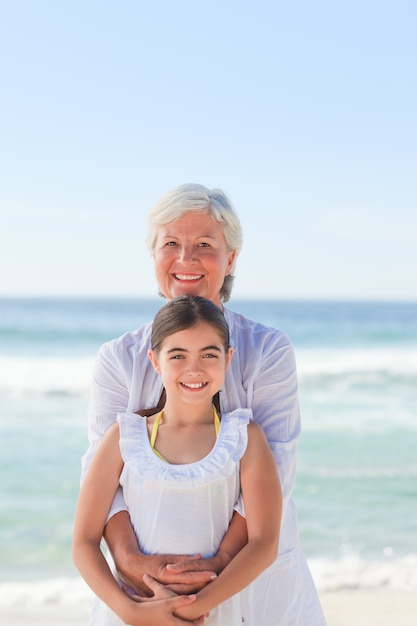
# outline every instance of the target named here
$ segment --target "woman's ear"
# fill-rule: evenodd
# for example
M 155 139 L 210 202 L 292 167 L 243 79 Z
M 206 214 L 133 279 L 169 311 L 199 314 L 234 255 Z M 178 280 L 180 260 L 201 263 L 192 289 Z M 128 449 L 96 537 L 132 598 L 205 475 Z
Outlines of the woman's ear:
M 225 276 L 229 275 L 231 273 L 233 265 L 235 261 L 236 257 L 236 250 L 233 250 L 228 256 L 227 268 L 226 269 Z
M 152 365 L 157 373 L 160 373 L 159 365 L 158 360 L 155 354 L 154 350 L 150 349 L 148 351 L 148 356 L 150 360 Z

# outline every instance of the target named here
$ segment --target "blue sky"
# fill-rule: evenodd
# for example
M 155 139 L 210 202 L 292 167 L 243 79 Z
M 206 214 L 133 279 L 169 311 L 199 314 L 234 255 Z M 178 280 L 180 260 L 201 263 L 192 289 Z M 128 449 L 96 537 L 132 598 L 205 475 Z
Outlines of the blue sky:
M 0 295 L 155 296 L 156 290 L 152 264 L 144 245 L 144 216 L 155 200 L 169 189 L 187 181 L 225 189 L 241 217 L 245 244 L 238 263 L 234 297 L 417 299 L 417 4 L 413 1 L 341 1 L 217 0 L 89 1 L 17 0 L 0 5 L 0 178 Z

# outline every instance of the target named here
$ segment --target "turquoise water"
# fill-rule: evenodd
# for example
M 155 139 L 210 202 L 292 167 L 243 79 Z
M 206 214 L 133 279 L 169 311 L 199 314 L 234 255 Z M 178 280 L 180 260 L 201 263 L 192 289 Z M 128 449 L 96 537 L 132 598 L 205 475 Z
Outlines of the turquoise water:
M 303 427 L 298 456 L 298 478 L 294 497 L 298 512 L 301 541 L 319 588 L 380 586 L 417 587 L 417 303 L 352 303 L 231 301 L 230 307 L 258 320 L 286 331 L 294 344 L 298 366 Z M 0 300 L 0 495 L 2 506 L 0 522 L 0 582 L 66 579 L 77 576 L 70 559 L 72 518 L 78 490 L 81 454 L 86 450 L 86 419 L 90 373 L 96 351 L 101 343 L 149 320 L 164 301 L 160 300 L 4 300 Z

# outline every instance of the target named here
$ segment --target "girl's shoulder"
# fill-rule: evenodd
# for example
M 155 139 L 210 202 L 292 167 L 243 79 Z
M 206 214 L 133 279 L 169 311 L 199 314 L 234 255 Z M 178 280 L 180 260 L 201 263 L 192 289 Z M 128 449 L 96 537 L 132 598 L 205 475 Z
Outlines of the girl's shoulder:
M 262 440 L 266 442 L 267 440 L 265 435 L 263 429 L 257 422 L 252 421 L 248 424 L 247 428 L 248 432 L 248 438 L 256 440 Z
M 247 426 L 247 445 L 244 457 L 243 457 L 246 467 L 252 463 L 256 464 L 260 462 L 260 461 L 265 462 L 268 457 L 274 465 L 274 462 L 271 450 L 264 432 L 261 426 L 258 423 L 252 422 Z
M 112 423 L 106 431 L 102 439 L 103 442 L 110 442 L 110 444 L 118 440 L 120 436 L 120 431 L 119 424 L 116 420 L 116 422 Z

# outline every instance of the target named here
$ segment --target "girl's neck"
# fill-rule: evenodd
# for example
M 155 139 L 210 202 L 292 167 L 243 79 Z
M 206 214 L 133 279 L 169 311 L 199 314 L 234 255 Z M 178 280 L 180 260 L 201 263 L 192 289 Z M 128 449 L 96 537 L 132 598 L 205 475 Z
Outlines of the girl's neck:
M 213 405 L 211 401 L 198 404 L 191 404 L 171 401 L 171 403 L 168 398 L 163 409 L 163 422 L 166 423 L 182 425 L 193 424 L 211 424 L 213 421 Z

